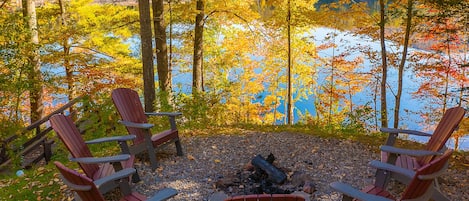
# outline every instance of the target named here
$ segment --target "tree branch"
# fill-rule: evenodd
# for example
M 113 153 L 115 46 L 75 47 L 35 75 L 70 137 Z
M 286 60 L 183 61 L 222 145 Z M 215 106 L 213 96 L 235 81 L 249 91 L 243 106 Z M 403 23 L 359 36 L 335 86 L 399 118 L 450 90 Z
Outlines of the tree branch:
M 255 34 L 255 32 L 251 27 L 248 21 L 241 16 L 236 13 L 226 10 L 215 10 L 207 14 L 203 20 L 204 26 L 206 21 L 211 15 L 214 15 L 216 13 L 226 13 L 231 14 L 238 18 L 244 22 L 245 22 L 249 30 L 254 34 Z M 269 41 L 267 35 L 261 31 L 259 32 L 265 37 L 263 38 L 267 41 Z
M 8 1 L 9 0 L 3 0 L 2 4 L 0 5 L 0 9 L 4 7 Z

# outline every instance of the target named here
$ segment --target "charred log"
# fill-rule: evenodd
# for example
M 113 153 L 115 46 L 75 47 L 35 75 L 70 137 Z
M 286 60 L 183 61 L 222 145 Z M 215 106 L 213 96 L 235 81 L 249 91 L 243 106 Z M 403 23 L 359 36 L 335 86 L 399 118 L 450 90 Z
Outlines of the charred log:
M 271 163 L 270 163 L 260 155 L 258 155 L 252 159 L 251 164 L 264 172 L 268 175 L 268 179 L 277 184 L 281 184 L 285 182 L 287 178 L 286 174 L 282 171 L 280 170 Z M 271 155 L 269 155 L 268 159 L 272 161 L 276 159 L 269 156 Z M 255 171 L 258 172 L 262 172 L 260 171 Z

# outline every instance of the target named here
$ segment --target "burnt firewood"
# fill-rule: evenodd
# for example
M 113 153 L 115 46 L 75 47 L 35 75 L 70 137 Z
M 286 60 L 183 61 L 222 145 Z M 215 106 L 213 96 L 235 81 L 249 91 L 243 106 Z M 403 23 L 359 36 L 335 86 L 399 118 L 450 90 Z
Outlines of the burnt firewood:
M 265 160 L 261 155 L 258 155 L 252 159 L 251 163 L 256 167 L 262 170 L 268 175 L 270 180 L 277 184 L 281 184 L 284 183 L 287 178 L 286 174 L 282 171 L 280 170 L 272 164 Z

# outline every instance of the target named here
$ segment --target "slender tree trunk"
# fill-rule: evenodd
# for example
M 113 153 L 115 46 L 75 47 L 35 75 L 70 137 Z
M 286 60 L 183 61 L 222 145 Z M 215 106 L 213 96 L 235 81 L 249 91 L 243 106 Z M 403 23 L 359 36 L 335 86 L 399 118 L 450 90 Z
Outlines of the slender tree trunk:
M 445 70 L 445 85 L 443 97 L 443 103 L 442 114 L 444 114 L 446 110 L 447 104 L 448 95 L 449 85 L 449 75 L 451 68 L 452 63 L 452 59 L 450 43 L 450 34 L 448 29 L 446 29 L 447 35 L 446 45 L 448 58 L 448 63 Z
M 398 68 L 398 88 L 395 102 L 394 121 L 394 128 L 398 128 L 399 124 L 399 117 L 401 98 L 402 94 L 403 82 L 403 78 L 404 68 L 406 61 L 409 43 L 410 37 L 412 19 L 413 5 L 413 0 L 408 0 L 407 9 L 407 13 L 406 26 L 403 50 L 401 61 Z
M 204 16 L 204 0 L 197 0 L 197 3 L 196 8 L 198 12 L 196 16 L 195 27 L 194 49 L 193 62 L 193 76 L 192 93 L 195 94 L 201 91 L 202 91 L 202 87 L 203 71 L 202 72 L 203 64 L 203 42 Z
M 35 6 L 35 0 L 23 0 L 23 13 L 24 17 L 27 22 L 30 33 L 30 40 L 33 45 L 32 53 L 29 60 L 31 67 L 28 77 L 32 85 L 30 89 L 30 101 L 31 111 L 30 115 L 31 123 L 36 121 L 42 118 L 43 112 L 43 104 L 42 106 L 43 96 L 42 75 L 40 70 L 41 64 L 39 50 L 39 40 L 37 24 L 37 18 Z
M 170 15 L 169 20 L 169 53 L 168 66 L 169 76 L 171 87 L 172 85 L 172 51 L 173 51 L 172 46 L 172 22 L 173 24 L 172 17 L 172 7 L 171 0 L 168 0 L 169 14 Z
M 150 7 L 149 0 L 139 0 L 138 2 L 140 23 L 141 46 L 142 50 L 143 75 L 144 87 L 144 103 L 146 112 L 153 112 L 154 108 L 153 104 L 155 100 L 155 94 L 154 71 L 153 61 L 152 46 L 152 35 L 151 26 Z
M 382 69 L 381 90 L 381 127 L 388 127 L 387 112 L 386 90 L 387 74 L 387 57 L 385 41 L 385 5 L 384 0 L 379 0 L 380 6 L 380 24 L 379 22 L 380 30 L 381 54 L 382 58 Z
M 287 77 L 288 81 L 287 94 L 287 123 L 288 125 L 292 125 L 293 121 L 292 106 L 292 92 L 291 73 L 292 68 L 291 51 L 291 13 L 290 0 L 288 0 L 288 8 L 287 21 L 288 41 L 288 58 Z
M 69 102 L 73 100 L 74 83 L 73 80 L 73 68 L 70 61 L 70 50 L 71 48 L 69 42 L 69 37 L 64 37 L 63 42 L 62 40 L 63 52 L 63 64 L 65 69 L 67 88 L 68 103 Z M 66 26 L 68 25 L 66 17 L 66 12 L 64 0 L 59 0 L 60 14 L 61 26 L 67 27 Z M 70 108 L 70 113 L 73 115 L 72 118 L 75 118 L 74 112 L 74 108 L 72 105 Z
M 152 4 L 153 12 L 154 24 L 155 40 L 156 44 L 157 66 L 157 70 L 159 82 L 159 86 L 163 96 L 161 100 L 162 104 L 166 106 L 169 105 L 169 99 L 171 91 L 171 72 L 169 71 L 168 60 L 168 56 L 166 38 L 166 31 L 164 17 L 164 7 L 163 0 L 154 0 Z

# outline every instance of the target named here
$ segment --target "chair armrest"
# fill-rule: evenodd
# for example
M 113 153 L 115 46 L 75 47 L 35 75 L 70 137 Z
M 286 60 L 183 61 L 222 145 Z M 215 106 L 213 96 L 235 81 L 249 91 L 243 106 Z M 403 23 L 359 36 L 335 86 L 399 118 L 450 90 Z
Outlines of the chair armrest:
M 95 180 L 94 179 L 94 183 L 98 188 L 102 185 L 106 183 L 122 179 L 127 178 L 136 172 L 136 169 L 132 168 L 127 168 L 116 172 L 115 173 L 105 177 Z
M 330 184 L 330 187 L 339 192 L 350 197 L 365 201 L 391 201 L 393 200 L 389 199 L 382 197 L 365 193 L 359 190 L 354 188 L 348 184 L 343 183 L 339 182 L 334 182 Z
M 369 165 L 372 167 L 379 169 L 388 171 L 392 173 L 395 173 L 404 175 L 409 178 L 412 178 L 415 174 L 415 172 L 411 170 L 403 168 L 387 163 L 385 163 L 380 161 L 374 160 L 369 163 Z
M 176 189 L 170 188 L 165 188 L 161 190 L 160 190 L 156 193 L 150 198 L 146 201 L 163 201 L 175 196 L 176 194 L 177 196 L 178 192 Z
M 183 114 L 180 112 L 145 112 L 145 115 L 150 116 L 168 116 L 173 117 L 178 116 Z
M 107 137 L 95 139 L 88 141 L 85 142 L 85 144 L 94 144 L 106 142 L 119 141 L 130 141 L 136 138 L 136 136 L 134 135 L 127 135 L 123 136 L 119 136 Z
M 383 152 L 391 153 L 401 155 L 405 155 L 417 157 L 427 156 L 434 155 L 442 155 L 442 153 L 441 152 L 437 152 L 424 150 L 415 150 L 399 148 L 391 146 L 386 145 L 382 145 L 380 148 Z
M 70 188 L 75 191 L 88 191 L 93 187 L 90 185 L 78 185 L 71 182 L 67 179 L 61 174 L 59 176 L 62 180 L 62 182 L 68 186 Z
M 414 135 L 421 136 L 431 137 L 433 135 L 431 134 L 419 131 L 411 130 L 400 129 L 392 128 L 380 128 L 380 131 L 386 133 L 398 133 Z
M 74 162 L 90 164 L 106 163 L 110 162 L 110 163 L 114 162 L 118 162 L 125 161 L 131 158 L 129 154 L 122 154 L 120 155 L 105 157 L 92 157 L 74 158 L 70 158 L 70 161 Z
M 124 125 L 124 126 L 129 127 L 145 129 L 149 129 L 153 127 L 154 125 L 155 124 L 145 123 L 137 123 L 126 121 L 121 120 L 118 122 Z

